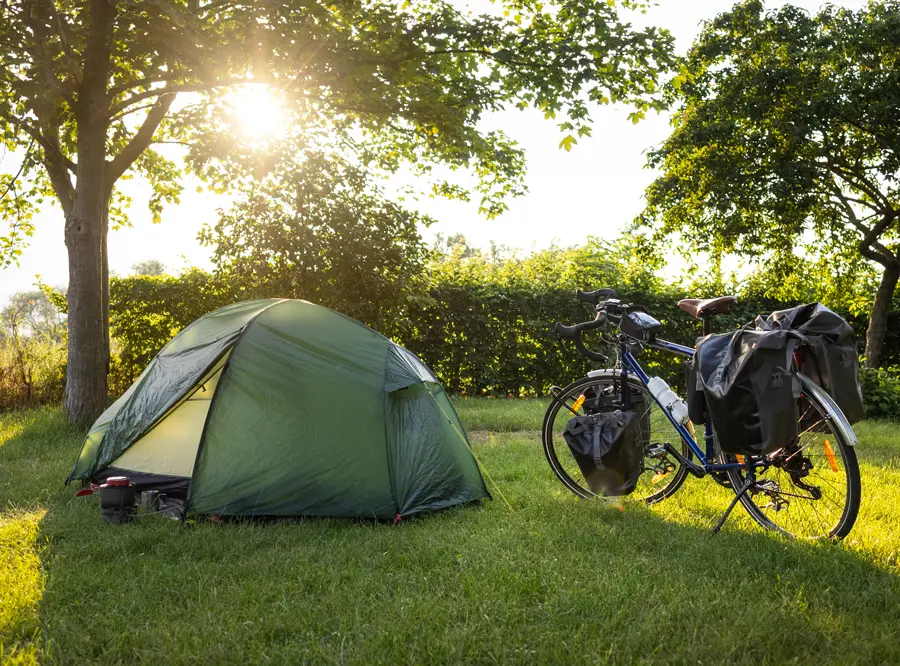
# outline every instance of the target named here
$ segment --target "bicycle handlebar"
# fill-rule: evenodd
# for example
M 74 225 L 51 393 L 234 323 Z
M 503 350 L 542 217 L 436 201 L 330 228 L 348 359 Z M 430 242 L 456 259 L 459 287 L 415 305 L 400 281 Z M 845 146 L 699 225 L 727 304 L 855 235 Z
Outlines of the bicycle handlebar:
M 583 331 L 596 329 L 605 326 L 608 322 L 607 318 L 601 313 L 598 313 L 597 318 L 591 321 L 581 323 L 569 326 L 564 325 L 559 322 L 555 322 L 555 333 L 561 338 L 573 340 L 580 353 L 586 357 L 596 361 L 603 362 L 609 361 L 607 357 L 591 350 L 584 343 L 581 336 Z
M 597 305 L 602 300 L 617 298 L 617 293 L 614 289 L 608 288 L 603 288 L 587 292 L 579 290 L 576 291 L 576 296 L 579 301 Z
M 573 325 L 565 325 L 559 322 L 555 322 L 555 332 L 558 337 L 575 340 L 579 339 L 582 331 L 600 328 L 607 324 L 607 319 L 603 314 L 598 314 L 597 318 L 591 321 L 581 323 Z

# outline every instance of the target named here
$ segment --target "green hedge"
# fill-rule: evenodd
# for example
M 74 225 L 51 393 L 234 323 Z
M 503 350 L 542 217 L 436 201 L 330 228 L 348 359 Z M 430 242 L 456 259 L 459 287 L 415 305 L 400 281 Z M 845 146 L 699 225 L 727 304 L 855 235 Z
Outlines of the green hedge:
M 614 286 L 623 300 L 643 305 L 664 324 L 663 338 L 691 346 L 700 332 L 700 324 L 675 307 L 679 298 L 716 296 L 734 289 L 704 283 L 688 288 L 671 286 L 660 279 L 626 246 L 592 240 L 581 248 L 544 250 L 522 258 L 498 259 L 482 254 L 461 251 L 436 258 L 429 267 L 428 288 L 410 295 L 404 307 L 378 310 L 379 321 L 366 321 L 421 356 L 451 392 L 466 395 L 522 396 L 545 395 L 551 385 L 565 385 L 594 367 L 571 347 L 564 348 L 552 333 L 554 322 L 575 323 L 592 317 L 590 308 L 575 301 L 574 290 Z M 110 388 L 115 395 L 125 390 L 167 341 L 186 325 L 208 312 L 231 302 L 257 296 L 282 296 L 277 293 L 259 293 L 258 284 L 251 293 L 233 279 L 194 269 L 176 275 L 123 277 L 110 280 L 110 327 L 113 343 Z M 2 366 L 13 355 L 0 342 L 0 408 L 61 400 L 65 355 L 57 350 L 34 360 L 36 381 L 27 385 L 30 396 L 21 395 L 15 377 L 22 373 Z M 862 381 L 871 415 L 900 419 L 900 382 L 892 371 L 864 372 Z M 733 312 L 716 318 L 717 330 L 733 329 L 764 313 L 796 304 L 739 294 L 739 303 Z M 683 390 L 683 365 L 679 358 L 647 349 L 640 358 L 648 372 Z M 891 327 L 888 339 L 888 359 L 900 363 L 900 327 Z M 867 323 L 864 316 L 855 317 L 831 303 L 856 328 L 861 348 Z M 331 307 L 348 312 L 360 312 L 359 303 L 328 303 Z M 606 348 L 613 360 L 614 349 Z
M 624 301 L 643 305 L 664 324 L 663 337 L 690 346 L 700 334 L 700 324 L 675 306 L 684 296 L 704 297 L 721 295 L 721 287 L 699 285 L 690 292 L 665 284 L 625 246 L 593 241 L 574 249 L 552 249 L 517 258 L 499 260 L 478 253 L 466 257 L 460 252 L 438 258 L 431 263 L 428 290 L 411 295 L 405 306 L 390 317 L 391 330 L 384 330 L 383 322 L 366 321 L 422 357 L 452 393 L 470 395 L 545 395 L 550 386 L 566 384 L 594 367 L 570 346 L 565 349 L 551 332 L 554 322 L 575 323 L 593 317 L 590 308 L 576 301 L 573 291 L 611 285 Z M 219 306 L 247 297 L 238 284 L 202 271 L 194 270 L 175 276 L 113 278 L 111 282 L 111 331 L 119 351 L 113 368 L 115 389 L 124 390 L 172 335 L 198 317 Z M 768 299 L 741 300 L 733 312 L 716 318 L 717 330 L 734 329 L 762 313 L 795 305 Z M 640 358 L 648 371 L 679 387 L 683 386 L 683 367 L 679 358 L 647 349 Z M 863 333 L 866 322 L 842 312 Z M 354 303 L 329 305 L 348 311 L 359 310 Z M 606 347 L 612 361 L 615 349 Z

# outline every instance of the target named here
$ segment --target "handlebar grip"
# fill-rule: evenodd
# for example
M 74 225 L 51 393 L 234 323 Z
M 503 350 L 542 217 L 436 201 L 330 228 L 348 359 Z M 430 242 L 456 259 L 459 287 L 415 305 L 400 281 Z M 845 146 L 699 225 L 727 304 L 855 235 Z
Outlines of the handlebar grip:
M 579 335 L 579 324 L 568 326 L 556 321 L 554 328 L 555 333 L 559 338 L 574 339 Z
M 556 322 L 554 328 L 556 335 L 563 338 L 572 339 L 577 339 L 582 331 L 591 330 L 602 327 L 607 323 L 607 318 L 599 314 L 595 320 L 569 326 Z
M 599 301 L 617 297 L 617 292 L 610 288 L 603 288 L 592 291 L 586 291 L 576 290 L 576 296 L 579 301 L 597 305 Z

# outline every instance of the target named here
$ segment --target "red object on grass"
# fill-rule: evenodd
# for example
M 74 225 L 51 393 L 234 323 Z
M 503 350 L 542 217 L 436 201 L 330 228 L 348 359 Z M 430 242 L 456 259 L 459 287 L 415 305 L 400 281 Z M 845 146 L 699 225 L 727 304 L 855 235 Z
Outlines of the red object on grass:
M 76 492 L 76 497 L 80 497 L 85 496 L 92 495 L 94 491 L 92 488 L 84 488 Z

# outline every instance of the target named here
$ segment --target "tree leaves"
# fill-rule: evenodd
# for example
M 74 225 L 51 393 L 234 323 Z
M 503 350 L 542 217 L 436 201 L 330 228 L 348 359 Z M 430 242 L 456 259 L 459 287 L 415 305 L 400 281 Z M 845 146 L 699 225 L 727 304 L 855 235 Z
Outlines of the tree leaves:
M 890 222 L 879 230 L 878 221 L 896 216 L 900 206 L 897 176 L 900 169 L 900 135 L 885 130 L 900 119 L 900 70 L 892 66 L 900 41 L 900 6 L 894 1 L 875 3 L 858 13 L 827 6 L 815 17 L 789 5 L 767 13 L 759 1 L 750 0 L 708 23 L 666 91 L 670 99 L 679 103 L 669 139 L 649 153 L 648 165 L 663 173 L 647 190 L 647 218 L 657 222 L 662 233 L 678 231 L 703 248 L 714 243 L 723 250 L 758 256 L 789 251 L 816 238 L 818 243 L 841 239 L 830 247 L 855 255 L 859 246 L 867 257 L 882 263 L 896 261 L 895 251 L 881 252 L 879 242 L 893 244 L 898 237 L 898 226 Z
M 282 94 L 295 121 L 289 146 L 303 133 L 329 152 L 345 152 L 389 172 L 404 164 L 427 176 L 431 165 L 442 164 L 474 176 L 482 211 L 490 217 L 505 210 L 505 199 L 523 193 L 524 157 L 511 139 L 483 127 L 483 114 L 512 106 L 542 108 L 549 116 L 562 115 L 572 124 L 573 135 L 582 136 L 590 126 L 587 99 L 600 103 L 619 100 L 658 107 L 664 102 L 655 93 L 659 76 L 673 61 L 671 36 L 657 29 L 636 30 L 620 18 L 614 5 L 594 0 L 565 0 L 516 4 L 509 17 L 459 12 L 452 2 L 396 3 L 389 0 L 286 3 L 251 2 L 141 3 L 114 2 L 109 51 L 110 78 L 105 95 L 109 108 L 87 108 L 85 69 L 90 17 L 87 0 L 0 5 L 0 137 L 13 150 L 35 141 L 35 157 L 25 175 L 41 182 L 42 192 L 53 188 L 65 205 L 71 193 L 83 119 L 108 124 L 106 153 L 116 167 L 110 167 L 110 191 L 122 167 L 138 170 L 152 185 L 151 212 L 157 220 L 165 203 L 177 201 L 183 169 L 171 159 L 172 151 L 148 152 L 153 142 L 185 143 L 187 166 L 217 189 L 266 173 L 267 161 L 243 147 L 223 121 L 223 99 L 235 85 L 266 84 Z M 24 234 L 8 232 L 3 257 L 22 245 Z M 574 141 L 567 136 L 563 147 L 570 149 Z M 168 108 L 174 94 L 180 101 Z

